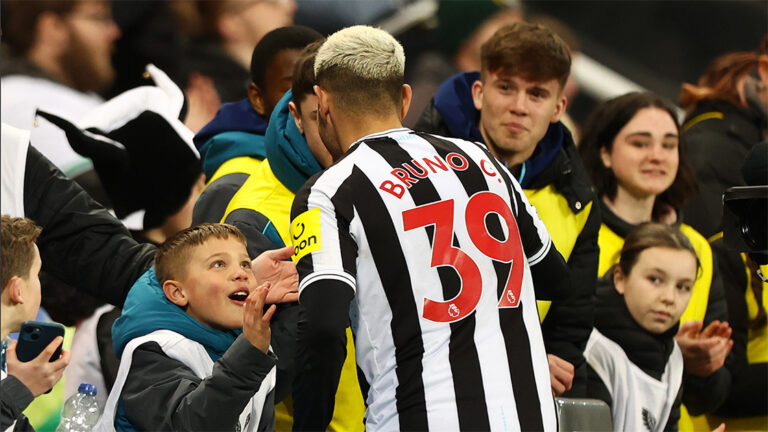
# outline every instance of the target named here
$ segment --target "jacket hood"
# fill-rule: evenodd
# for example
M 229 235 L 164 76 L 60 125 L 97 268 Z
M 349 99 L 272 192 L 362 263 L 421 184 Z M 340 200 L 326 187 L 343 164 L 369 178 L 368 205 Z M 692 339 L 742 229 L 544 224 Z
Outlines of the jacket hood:
M 200 130 L 194 138 L 194 143 L 199 151 L 203 164 L 203 168 L 206 178 L 210 179 L 219 166 L 230 159 L 242 156 L 249 156 L 263 159 L 266 155 L 264 147 L 264 137 L 267 127 L 267 121 L 252 108 L 250 101 L 246 98 L 238 102 L 226 103 L 219 110 L 213 120 Z
M 480 72 L 468 72 L 454 75 L 443 83 L 438 89 L 434 98 L 434 105 L 442 117 L 447 128 L 453 136 L 467 140 L 485 143 L 484 139 L 479 129 L 480 112 L 475 108 L 472 96 L 472 84 L 481 78 Z M 570 139 L 570 131 L 560 122 L 550 124 L 545 135 L 539 142 L 534 154 L 521 165 L 519 181 L 523 188 L 528 188 L 538 175 L 546 169 L 553 161 L 562 147 L 566 137 Z
M 293 101 L 290 89 L 274 108 L 266 132 L 265 138 L 266 154 L 273 172 L 278 179 L 290 190 L 295 194 L 311 176 L 321 171 L 321 167 L 307 145 L 306 139 L 296 126 L 288 107 L 289 102 Z
M 152 267 L 137 280 L 132 287 L 126 299 L 121 316 L 116 320 L 112 329 L 113 347 L 119 359 L 125 347 L 131 340 L 148 334 L 161 329 L 171 330 L 203 345 L 213 361 L 217 361 L 226 351 L 240 334 L 242 330 L 231 330 L 225 331 L 212 329 L 200 323 L 167 299 L 153 267 Z
M 479 129 L 479 123 L 480 113 L 474 106 L 472 95 L 472 86 L 474 82 L 480 80 L 480 72 L 468 72 L 454 75 L 440 85 L 434 97 L 434 106 L 443 118 L 446 126 L 452 136 L 463 139 L 485 143 Z

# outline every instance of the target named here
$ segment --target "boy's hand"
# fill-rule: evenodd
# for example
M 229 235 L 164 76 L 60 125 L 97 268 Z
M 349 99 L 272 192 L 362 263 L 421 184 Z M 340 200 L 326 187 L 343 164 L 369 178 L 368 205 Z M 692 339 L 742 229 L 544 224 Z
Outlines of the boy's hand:
M 258 284 L 270 283 L 271 287 L 265 301 L 268 304 L 294 302 L 298 301 L 298 276 L 295 263 L 286 259 L 290 258 L 294 251 L 292 246 L 287 246 L 281 249 L 277 249 L 264 252 L 252 261 L 252 269 Z
M 267 311 L 263 312 L 265 302 L 269 288 L 269 283 L 257 287 L 255 291 L 251 292 L 247 298 L 244 306 L 243 321 L 243 333 L 252 345 L 266 354 L 269 348 L 271 336 L 270 321 L 276 309 L 275 304 L 271 305 Z
M 13 341 L 6 349 L 7 367 L 8 374 L 14 376 L 28 388 L 35 398 L 51 389 L 61 378 L 65 368 L 70 363 L 70 352 L 62 349 L 60 358 L 50 363 L 49 360 L 63 340 L 62 336 L 58 336 L 34 359 L 27 362 L 19 362 L 16 352 L 17 341 Z

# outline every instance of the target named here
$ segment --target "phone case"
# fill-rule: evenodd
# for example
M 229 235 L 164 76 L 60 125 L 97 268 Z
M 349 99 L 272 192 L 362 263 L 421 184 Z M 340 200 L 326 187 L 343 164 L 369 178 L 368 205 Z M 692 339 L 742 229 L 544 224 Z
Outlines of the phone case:
M 61 324 L 35 321 L 27 321 L 22 324 L 18 339 L 18 344 L 16 350 L 18 359 L 22 362 L 26 362 L 34 359 L 50 344 L 52 340 L 58 336 L 64 336 L 64 328 Z M 61 353 L 62 345 L 59 346 L 49 360 L 51 362 L 59 358 Z

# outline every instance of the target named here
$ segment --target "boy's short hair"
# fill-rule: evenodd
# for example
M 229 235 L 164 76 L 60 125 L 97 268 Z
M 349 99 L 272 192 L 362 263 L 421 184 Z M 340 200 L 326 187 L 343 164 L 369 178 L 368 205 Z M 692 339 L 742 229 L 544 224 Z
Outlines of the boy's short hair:
M 314 63 L 317 52 L 325 41 L 325 38 L 314 41 L 305 47 L 295 65 L 292 80 L 292 93 L 294 101 L 298 104 L 304 101 L 307 95 L 314 95 L 313 88 L 315 84 Z
M 569 47 L 559 36 L 543 25 L 522 22 L 518 22 L 501 28 L 495 32 L 491 38 L 482 45 L 481 52 L 481 74 L 484 78 L 487 73 L 502 71 L 529 81 L 540 82 L 557 79 L 562 91 L 569 77 L 571 65 L 571 56 Z
M 31 219 L 14 217 L 3 215 L 0 220 L 0 280 L 4 289 L 12 277 L 17 276 L 26 280 L 29 274 L 34 256 L 34 245 L 43 228 L 37 226 Z
M 323 35 L 315 30 L 304 26 L 287 26 L 278 28 L 269 32 L 258 42 L 253 51 L 250 68 L 252 81 L 260 90 L 265 90 L 266 81 L 265 83 L 266 70 L 269 64 L 275 55 L 284 50 L 291 49 L 301 50 L 312 42 L 323 38 Z
M 351 114 L 368 112 L 381 113 L 389 112 L 393 108 L 399 109 L 402 97 L 401 89 L 404 82 L 405 54 L 402 45 L 386 31 L 368 26 L 357 25 L 340 30 L 330 36 L 319 50 L 315 58 L 314 69 L 316 81 L 319 85 L 333 93 L 335 102 L 344 110 Z M 393 106 L 389 107 L 381 102 L 390 100 Z
M 209 238 L 227 239 L 231 236 L 240 241 L 246 246 L 247 240 L 238 228 L 232 225 L 215 223 L 203 223 L 178 232 L 162 244 L 156 253 L 154 263 L 156 275 L 161 284 L 168 280 L 177 280 L 183 278 L 185 274 L 185 266 L 190 257 L 192 248 L 203 245 Z

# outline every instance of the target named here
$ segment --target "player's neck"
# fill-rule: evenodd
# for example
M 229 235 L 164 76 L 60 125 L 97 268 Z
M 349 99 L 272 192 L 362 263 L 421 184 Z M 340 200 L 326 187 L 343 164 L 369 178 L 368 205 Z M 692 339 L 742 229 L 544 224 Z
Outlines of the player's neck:
M 376 133 L 403 127 L 401 119 L 396 114 L 388 117 L 374 116 L 351 117 L 337 124 L 337 133 L 345 153 L 353 143 L 366 136 Z

